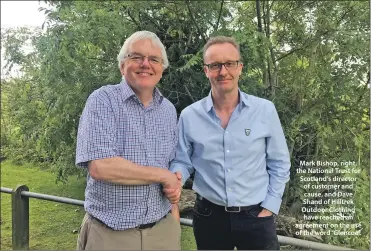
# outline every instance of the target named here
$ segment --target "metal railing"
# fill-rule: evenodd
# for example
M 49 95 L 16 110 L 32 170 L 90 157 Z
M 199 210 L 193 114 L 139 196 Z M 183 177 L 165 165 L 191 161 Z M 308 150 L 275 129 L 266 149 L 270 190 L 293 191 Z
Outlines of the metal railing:
M 34 198 L 43 200 L 52 201 L 84 207 L 84 201 L 63 197 L 56 196 L 45 194 L 30 192 L 26 185 L 20 185 L 15 190 L 8 188 L 1 187 L 1 192 L 11 194 L 12 198 L 12 246 L 13 250 L 29 250 L 29 198 Z M 280 244 L 295 246 L 307 249 L 322 250 L 354 250 L 354 249 L 326 244 L 278 235 L 278 240 Z M 180 218 L 180 224 L 183 225 L 192 227 L 192 220 L 190 219 Z

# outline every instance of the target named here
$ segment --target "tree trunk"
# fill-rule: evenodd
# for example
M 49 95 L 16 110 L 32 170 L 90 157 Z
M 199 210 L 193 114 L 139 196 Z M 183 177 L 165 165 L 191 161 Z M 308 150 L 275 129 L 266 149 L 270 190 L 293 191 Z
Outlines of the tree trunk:
M 260 66 L 263 76 L 263 83 L 266 88 L 270 87 L 269 86 L 268 82 L 268 78 L 266 70 L 265 58 L 262 39 L 263 34 L 262 21 L 260 4 L 260 0 L 256 0 L 256 9 L 258 25 L 258 29 L 257 29 L 259 33 L 258 42 L 259 49 L 258 50 L 259 56 L 261 60 Z

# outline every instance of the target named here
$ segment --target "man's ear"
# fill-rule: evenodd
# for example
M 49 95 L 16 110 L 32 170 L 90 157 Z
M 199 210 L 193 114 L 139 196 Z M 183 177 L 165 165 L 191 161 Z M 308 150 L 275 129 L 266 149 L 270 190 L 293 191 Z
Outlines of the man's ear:
M 243 67 L 244 66 L 243 63 L 239 63 L 240 72 L 239 75 L 243 74 L 242 73 Z
M 203 67 L 205 75 L 208 76 L 208 66 L 206 66 L 204 65 Z
M 124 63 L 123 61 L 120 65 L 120 71 L 122 76 L 124 76 Z

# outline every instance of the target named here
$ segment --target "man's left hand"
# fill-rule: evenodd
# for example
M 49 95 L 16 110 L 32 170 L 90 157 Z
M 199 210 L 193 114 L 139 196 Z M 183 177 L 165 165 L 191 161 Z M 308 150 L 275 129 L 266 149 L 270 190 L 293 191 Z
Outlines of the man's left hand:
M 258 217 L 268 217 L 272 215 L 273 213 L 270 211 L 264 208 L 262 210 L 258 215 Z
M 171 204 L 177 204 L 179 202 L 182 189 L 180 188 L 173 189 L 167 188 L 163 188 L 163 193 L 164 191 L 165 195 L 169 200 Z

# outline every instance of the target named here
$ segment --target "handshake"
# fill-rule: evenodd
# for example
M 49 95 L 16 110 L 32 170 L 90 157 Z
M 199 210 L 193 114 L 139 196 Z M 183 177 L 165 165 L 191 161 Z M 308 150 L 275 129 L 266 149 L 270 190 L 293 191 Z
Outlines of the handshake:
M 171 204 L 177 204 L 179 201 L 181 193 L 182 187 L 182 176 L 180 172 L 173 173 L 169 171 L 168 175 L 166 175 L 166 177 L 162 183 L 163 187 L 163 191 L 165 195 L 169 200 Z

